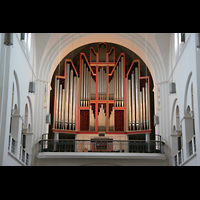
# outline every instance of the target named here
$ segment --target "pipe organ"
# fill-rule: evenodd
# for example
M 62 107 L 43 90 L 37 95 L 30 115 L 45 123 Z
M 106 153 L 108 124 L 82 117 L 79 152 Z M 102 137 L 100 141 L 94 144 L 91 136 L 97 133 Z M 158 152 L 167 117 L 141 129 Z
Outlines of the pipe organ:
M 65 75 L 64 77 L 60 76 L 56 76 L 55 79 L 55 83 L 54 104 L 54 127 L 55 129 L 68 130 L 75 130 L 76 120 L 76 115 L 77 87 L 77 72 L 75 68 L 72 64 L 67 61 L 66 60 L 65 71 Z
M 140 77 L 140 60 L 134 60 L 127 71 L 125 68 L 125 53 L 121 53 L 115 62 L 115 47 L 111 48 L 110 52 L 107 52 L 107 47 L 106 43 L 99 43 L 97 53 L 92 46 L 90 49 L 90 62 L 84 53 L 80 53 L 79 69 L 76 69 L 71 59 L 65 59 L 64 76 L 55 75 L 54 102 L 54 109 L 53 132 L 73 133 L 78 134 L 82 132 L 95 133 L 102 132 L 100 131 L 114 133 L 118 132 L 127 134 L 134 133 L 138 131 L 150 131 L 151 127 L 150 122 L 150 95 L 149 76 Z

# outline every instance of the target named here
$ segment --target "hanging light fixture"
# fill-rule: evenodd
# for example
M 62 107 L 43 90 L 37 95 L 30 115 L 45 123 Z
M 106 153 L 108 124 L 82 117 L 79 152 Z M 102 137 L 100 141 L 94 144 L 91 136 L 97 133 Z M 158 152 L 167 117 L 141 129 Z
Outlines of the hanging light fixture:
M 159 116 L 154 115 L 154 124 L 155 126 L 159 124 Z
M 172 82 L 170 83 L 169 84 L 169 90 L 170 94 L 175 94 L 176 92 L 176 83 Z
M 8 46 L 12 46 L 13 44 L 13 33 L 5 33 L 4 40 L 4 44 Z
M 8 46 L 12 46 L 13 44 L 13 33 L 5 33 L 4 40 L 4 44 Z
M 47 114 L 46 117 L 46 124 L 52 125 L 51 124 L 51 114 Z
M 196 47 L 199 48 L 200 48 L 200 33 L 197 33 L 196 36 Z

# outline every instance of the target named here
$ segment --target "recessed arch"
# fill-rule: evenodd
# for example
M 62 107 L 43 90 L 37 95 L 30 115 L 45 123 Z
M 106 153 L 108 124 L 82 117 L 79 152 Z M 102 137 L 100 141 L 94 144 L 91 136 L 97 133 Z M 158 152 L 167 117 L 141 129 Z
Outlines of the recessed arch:
M 187 104 L 186 106 L 187 102 L 187 98 L 189 86 L 190 81 L 192 76 L 192 72 L 190 72 L 190 75 L 189 73 L 188 77 L 185 88 L 184 99 L 184 115 L 187 115 Z
M 152 75 L 154 82 L 160 82 L 166 79 L 165 69 L 161 55 L 158 47 L 155 41 L 153 34 L 148 34 L 148 36 L 144 34 L 134 33 L 135 34 L 117 33 L 76 33 L 74 34 L 69 33 L 65 34 L 52 34 L 46 46 L 45 53 L 42 58 L 39 70 L 38 77 L 43 80 L 49 82 L 53 75 L 55 69 L 59 62 L 69 53 L 75 49 L 86 44 L 97 42 L 109 42 L 113 43 L 118 44 L 127 48 L 134 52 L 141 57 L 148 67 Z
M 174 115 L 175 107 L 177 102 L 177 98 L 176 98 L 173 103 L 171 115 L 171 131 L 173 134 L 174 129 L 173 129 L 175 125 L 174 124 Z M 174 125 L 174 126 L 173 127 L 173 125 Z
M 15 112 L 17 114 L 19 114 L 20 110 L 20 93 L 19 82 L 17 74 L 15 70 L 14 69 L 14 73 L 13 71 L 14 75 L 16 84 L 17 98 L 17 102 L 18 108 Z

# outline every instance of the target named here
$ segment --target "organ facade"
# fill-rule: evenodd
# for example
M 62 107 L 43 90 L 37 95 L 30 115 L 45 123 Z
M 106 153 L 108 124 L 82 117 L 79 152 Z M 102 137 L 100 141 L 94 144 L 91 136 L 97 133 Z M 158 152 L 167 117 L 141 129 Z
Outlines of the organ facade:
M 150 89 L 150 76 L 141 76 L 140 63 L 140 59 L 133 60 L 130 66 L 125 71 L 126 54 L 122 52 L 115 60 L 115 49 L 113 46 L 108 53 L 106 43 L 98 43 L 98 52 L 95 51 L 93 47 L 90 47 L 90 58 L 88 59 L 85 53 L 81 52 L 79 62 L 79 69 L 77 70 L 71 59 L 65 59 L 64 64 L 64 76 L 57 75 L 55 76 L 54 99 L 54 105 L 53 124 L 52 131 L 55 133 L 86 134 L 99 134 L 99 132 L 103 132 L 106 134 L 126 134 L 124 135 L 143 133 L 151 133 L 151 128 Z

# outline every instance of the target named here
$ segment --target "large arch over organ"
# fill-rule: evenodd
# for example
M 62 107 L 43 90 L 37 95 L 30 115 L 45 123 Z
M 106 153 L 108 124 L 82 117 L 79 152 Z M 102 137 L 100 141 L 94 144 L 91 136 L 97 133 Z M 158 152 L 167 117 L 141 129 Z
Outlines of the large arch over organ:
M 155 138 L 155 133 L 153 124 L 154 106 L 153 81 L 147 66 L 139 56 L 125 47 L 111 43 L 99 42 L 101 43 L 94 43 L 82 46 L 65 56 L 55 70 L 51 83 L 52 90 L 50 96 L 50 111 L 52 114 L 52 123 L 50 126 L 50 131 L 49 138 L 53 138 L 57 137 L 62 138 L 89 139 L 105 137 L 106 138 L 126 140 L 135 139 Z

